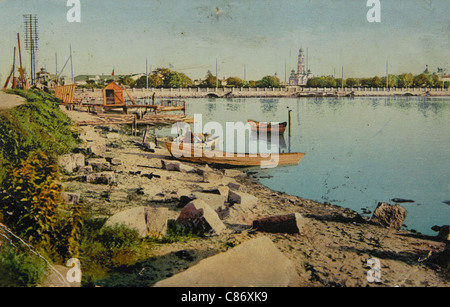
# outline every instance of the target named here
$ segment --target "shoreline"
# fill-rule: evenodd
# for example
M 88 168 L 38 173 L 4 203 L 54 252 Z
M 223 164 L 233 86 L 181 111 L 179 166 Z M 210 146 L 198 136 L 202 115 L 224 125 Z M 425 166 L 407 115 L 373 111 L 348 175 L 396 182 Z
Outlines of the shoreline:
M 437 238 L 375 225 L 354 211 L 338 206 L 314 201 L 272 190 L 238 169 L 222 170 L 172 159 L 163 145 L 163 139 L 158 137 L 158 144 L 151 153 L 136 145 L 142 141 L 141 137 L 131 136 L 119 126 L 97 127 L 84 126 L 76 128 L 85 145 L 98 145 L 96 156 L 110 160 L 115 159 L 121 163 L 110 167 L 117 181 L 111 185 L 94 184 L 70 179 L 80 175 L 76 173 L 67 175 L 63 182 L 65 189 L 74 192 L 100 216 L 110 216 L 127 208 L 142 205 L 169 208 L 169 218 L 176 219 L 181 210 L 178 205 L 182 196 L 213 189 L 228 189 L 229 184 L 239 186 L 239 191 L 257 198 L 257 204 L 234 206 L 223 220 L 229 231 L 224 234 L 212 236 L 205 239 L 159 245 L 152 251 L 152 255 L 157 257 L 158 265 L 172 273 L 185 272 L 187 267 L 194 267 L 198 261 L 228 250 L 230 246 L 237 246 L 253 238 L 268 237 L 275 245 L 294 265 L 298 278 L 294 286 L 449 286 L 441 271 L 430 261 L 432 256 L 444 252 L 446 244 Z M 265 217 L 293 213 L 301 214 L 307 221 L 305 230 L 301 234 L 270 233 L 252 230 L 252 220 Z M 366 278 L 368 258 L 380 258 L 382 269 L 382 283 L 369 283 Z M 188 251 L 196 261 L 189 263 L 179 263 L 166 255 Z M 75 121 L 96 117 L 85 112 L 62 110 Z M 198 172 L 180 171 L 169 171 L 161 166 L 162 161 L 179 164 L 182 170 L 201 170 L 203 177 Z M 146 267 L 158 282 L 167 278 L 164 272 Z M 128 277 L 134 282 L 140 278 L 130 273 Z

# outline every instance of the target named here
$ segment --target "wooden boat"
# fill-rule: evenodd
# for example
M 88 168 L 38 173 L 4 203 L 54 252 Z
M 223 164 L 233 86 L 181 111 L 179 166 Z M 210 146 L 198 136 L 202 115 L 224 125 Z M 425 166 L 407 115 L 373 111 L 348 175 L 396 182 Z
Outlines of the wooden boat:
M 276 133 L 283 134 L 286 128 L 287 124 L 287 122 L 283 122 L 275 124 L 261 122 L 249 119 L 248 121 L 252 130 L 258 132 Z
M 177 144 L 179 146 L 183 146 L 181 145 L 185 142 L 189 143 L 193 143 L 195 148 L 202 148 L 212 150 L 214 150 L 218 143 L 220 138 L 217 136 L 212 137 L 208 134 L 204 134 L 196 133 L 194 134 L 186 135 L 181 135 L 174 139 L 173 143 Z
M 176 159 L 186 161 L 198 163 L 216 164 L 226 166 L 242 166 L 240 167 L 250 166 L 273 167 L 279 165 L 298 164 L 305 154 L 300 152 L 288 153 L 278 153 L 256 154 L 243 154 L 224 152 L 221 151 L 204 149 L 193 146 L 183 146 L 179 144 L 171 142 L 166 142 L 167 149 L 172 156 Z

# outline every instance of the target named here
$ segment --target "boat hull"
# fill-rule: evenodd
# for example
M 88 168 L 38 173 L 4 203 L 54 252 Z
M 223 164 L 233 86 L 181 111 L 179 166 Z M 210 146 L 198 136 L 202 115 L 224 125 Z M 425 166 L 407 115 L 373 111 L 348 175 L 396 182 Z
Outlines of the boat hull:
M 247 120 L 250 125 L 252 131 L 259 132 L 276 133 L 283 134 L 285 131 L 287 124 L 286 122 L 279 123 L 277 124 L 265 123 L 252 120 Z
M 170 142 L 166 142 L 167 148 L 172 156 L 176 159 L 186 161 L 198 163 L 215 164 L 231 166 L 250 166 L 273 167 L 279 165 L 298 164 L 305 154 L 300 152 L 290 153 L 278 153 L 256 154 L 243 154 L 233 153 L 197 148 L 189 146 L 183 146 Z

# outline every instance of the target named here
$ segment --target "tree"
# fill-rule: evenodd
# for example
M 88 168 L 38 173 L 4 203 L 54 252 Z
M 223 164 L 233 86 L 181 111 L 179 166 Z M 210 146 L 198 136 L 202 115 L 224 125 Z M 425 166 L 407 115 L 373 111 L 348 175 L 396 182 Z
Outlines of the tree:
M 355 87 L 359 85 L 359 80 L 355 78 L 347 78 L 345 81 L 346 86 L 349 87 Z
M 367 87 L 365 88 L 372 87 L 372 79 L 370 78 L 361 78 L 360 81 L 360 85 L 363 87 Z
M 211 71 L 208 70 L 206 76 L 205 75 L 205 80 L 202 81 L 201 86 L 206 87 L 216 87 L 217 85 L 217 78 L 213 75 L 212 75 Z
M 183 73 L 175 72 L 176 71 L 171 71 L 167 76 L 164 81 L 164 86 L 170 88 L 174 88 L 187 87 L 192 86 L 193 83 L 192 80 Z
M 133 87 L 135 82 L 135 80 L 134 80 L 129 76 L 120 76 L 118 82 L 118 83 L 126 86 Z
M 237 87 L 235 88 L 243 87 L 244 85 L 244 81 L 241 79 L 237 77 L 230 77 L 226 79 L 227 85 L 231 87 Z
M 397 76 L 397 86 L 401 88 L 405 88 L 410 87 L 413 85 L 414 76 L 410 73 L 404 73 L 402 74 Z
M 272 87 L 276 88 L 281 87 L 281 83 L 279 78 L 275 76 L 271 76 L 270 75 L 263 77 L 261 80 L 257 81 L 256 86 L 262 88 L 266 88 Z
M 439 76 L 434 73 L 432 74 L 427 75 L 427 86 L 430 87 L 436 87 L 440 85 L 440 83 Z
M 414 76 L 413 83 L 414 86 L 417 87 L 423 87 L 427 86 L 428 80 L 427 75 L 425 73 L 421 73 L 421 74 Z
M 335 79 L 334 77 L 330 76 L 322 76 L 320 77 L 315 77 L 308 79 L 307 84 L 308 87 L 323 87 L 321 88 L 328 87 L 336 87 L 339 80 L 339 87 L 340 85 L 340 79 Z
M 383 85 L 381 81 L 381 78 L 377 76 L 376 76 L 372 78 L 371 81 L 372 82 L 371 87 L 383 87 Z

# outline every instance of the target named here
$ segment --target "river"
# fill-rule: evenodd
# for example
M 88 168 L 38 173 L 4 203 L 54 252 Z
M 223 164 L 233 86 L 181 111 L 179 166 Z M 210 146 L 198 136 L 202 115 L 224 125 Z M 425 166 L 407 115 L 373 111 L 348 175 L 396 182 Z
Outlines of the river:
M 226 122 L 246 122 L 250 118 L 255 120 L 284 122 L 288 120 L 288 110 L 291 110 L 291 136 L 287 129 L 280 143 L 279 151 L 299 151 L 307 153 L 298 165 L 254 170 L 259 181 L 272 189 L 321 202 L 327 202 L 354 210 L 369 217 L 379 202 L 395 203 L 390 199 L 397 198 L 408 199 L 414 202 L 400 203 L 408 212 L 405 226 L 425 234 L 436 235 L 430 228 L 434 225 L 448 225 L 450 221 L 450 205 L 443 202 L 450 200 L 450 98 L 404 97 L 377 97 L 359 98 L 287 98 L 187 99 L 187 114 L 192 116 L 201 114 L 203 126 L 212 121 L 222 124 L 225 132 Z M 255 135 L 246 138 L 248 143 L 255 142 Z

